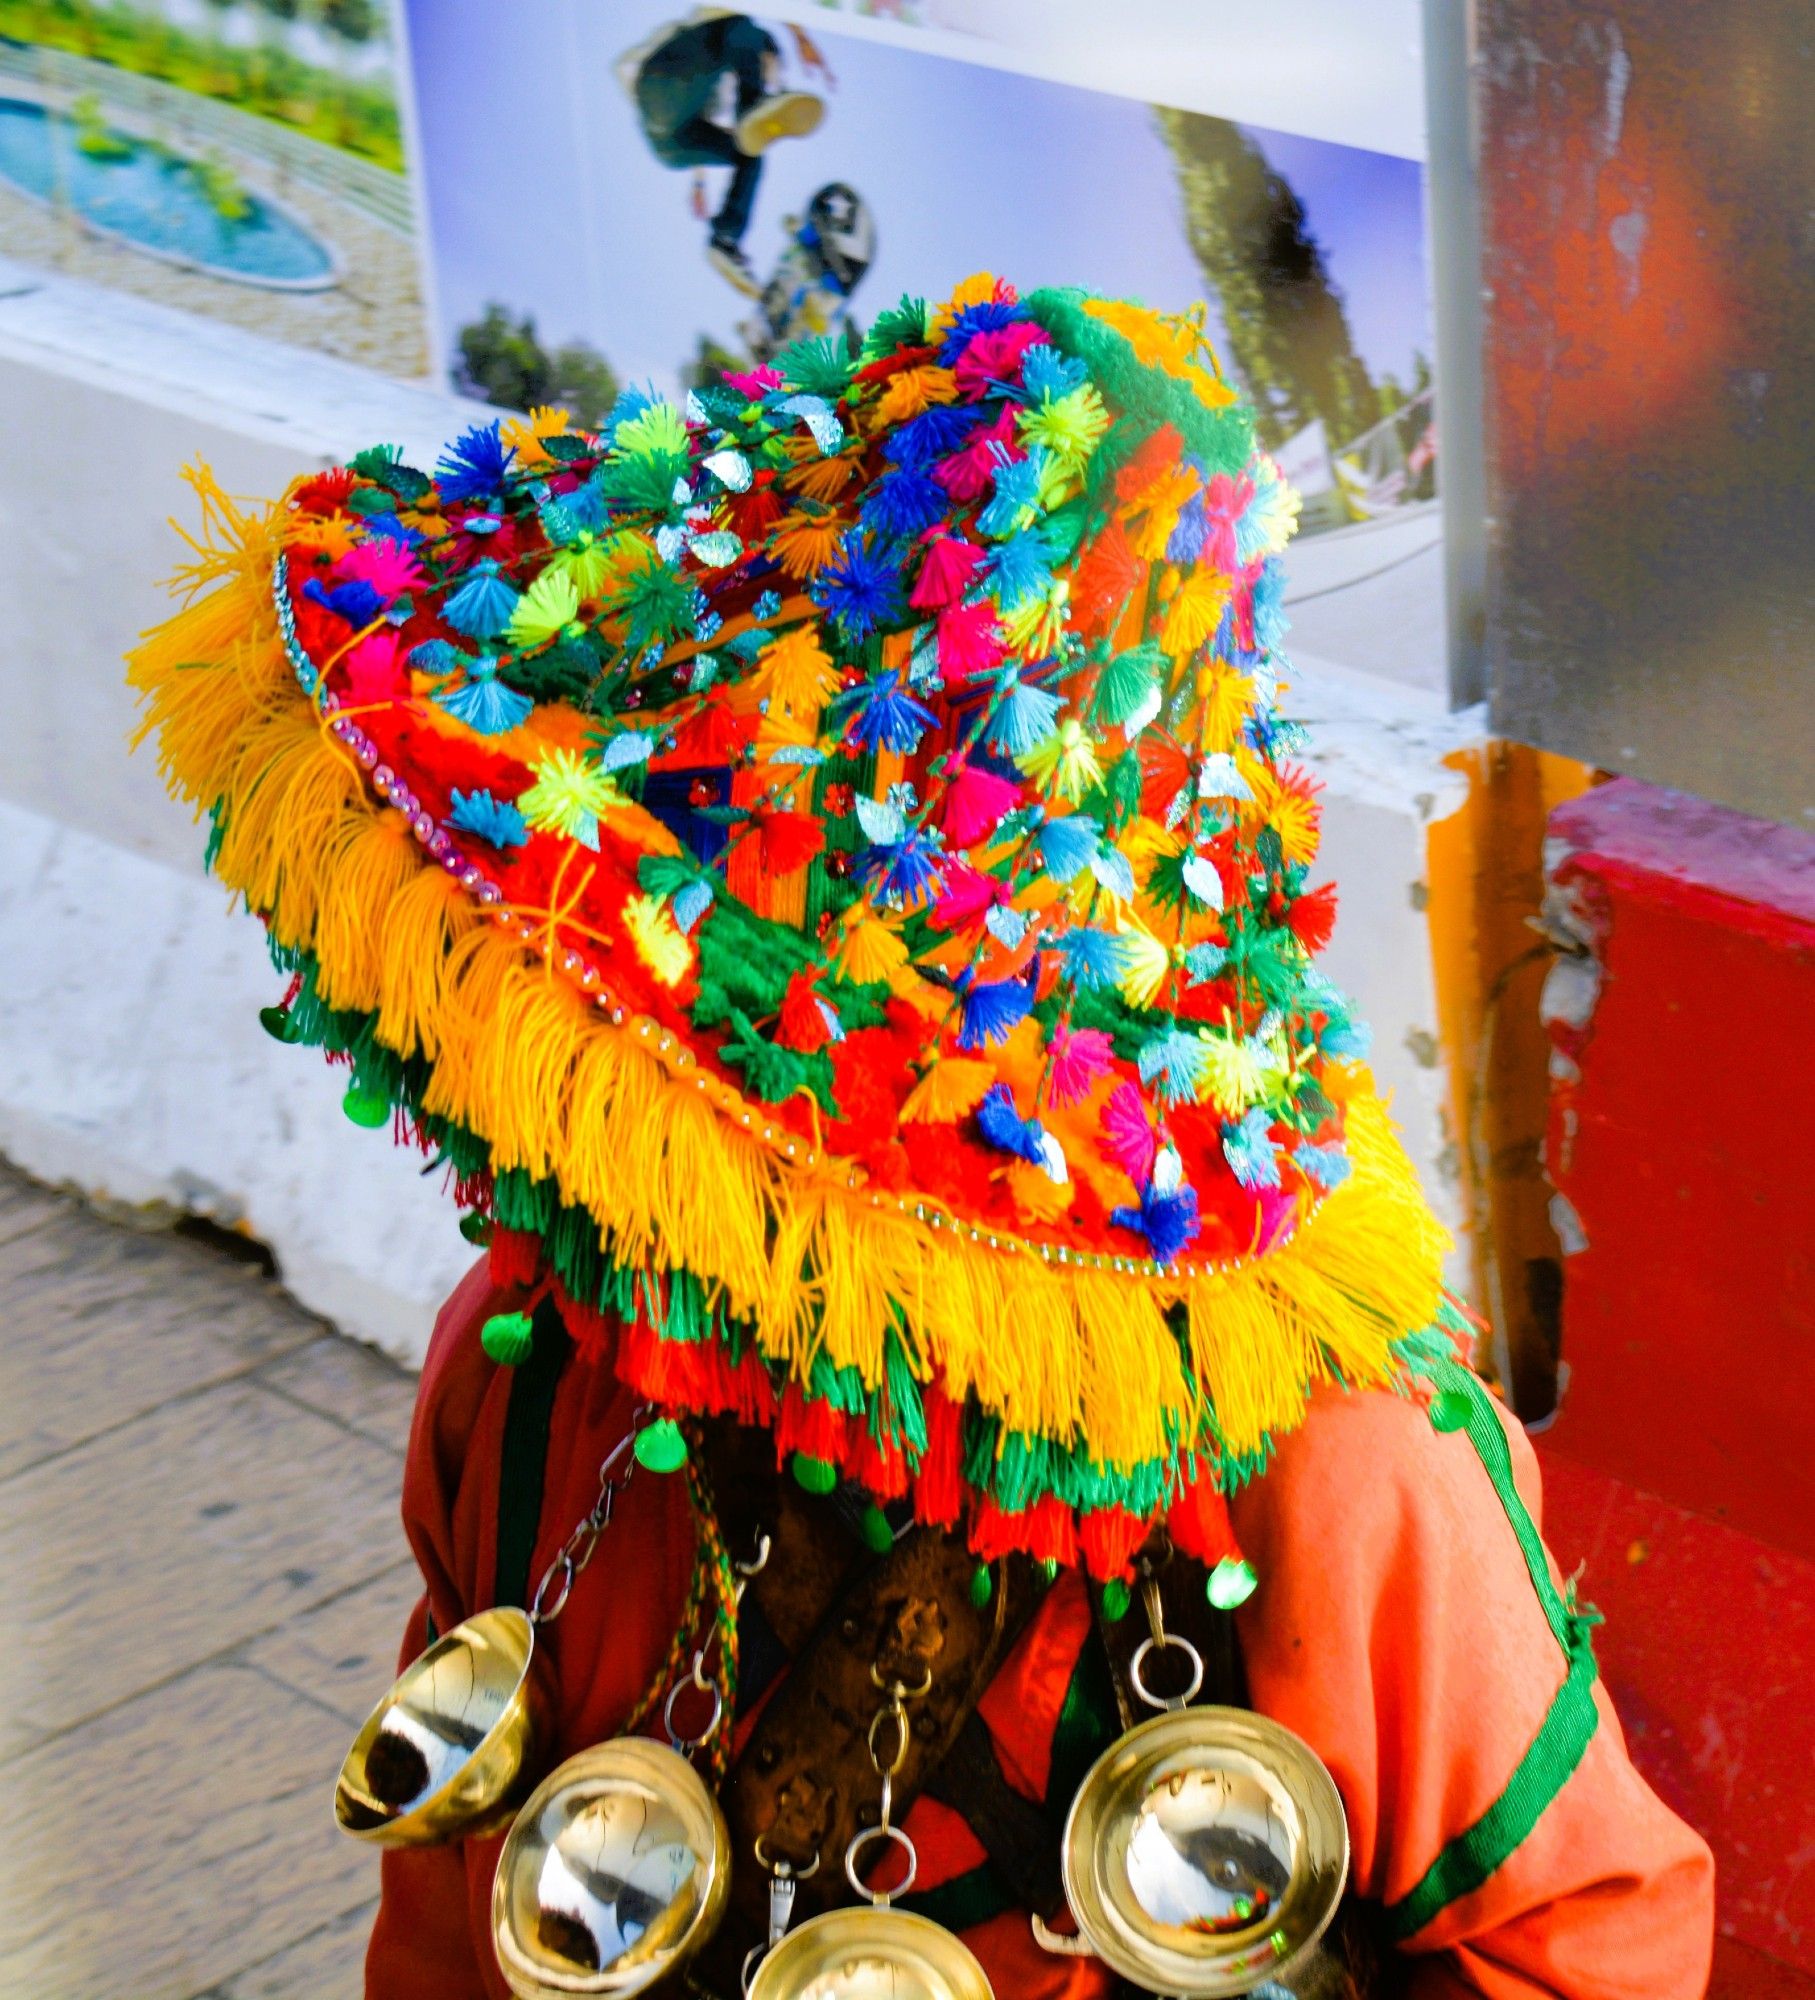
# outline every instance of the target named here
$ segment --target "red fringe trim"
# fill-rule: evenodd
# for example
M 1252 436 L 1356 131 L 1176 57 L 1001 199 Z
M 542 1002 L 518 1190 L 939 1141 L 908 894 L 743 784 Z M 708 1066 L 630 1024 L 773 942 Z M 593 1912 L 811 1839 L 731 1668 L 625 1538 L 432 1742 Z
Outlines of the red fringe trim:
M 541 1240 L 535 1233 L 509 1230 L 494 1225 L 489 1244 L 490 1272 L 493 1282 L 501 1287 L 529 1286 L 535 1282 L 541 1270 Z
M 1023 1513 L 1006 1513 L 991 1498 L 982 1500 L 972 1525 L 971 1544 L 981 1562 L 990 1562 L 1019 1549 L 1039 1560 L 1051 1560 L 1074 1567 L 1078 1559 L 1078 1542 L 1073 1511 L 1055 1496 L 1048 1495 Z
M 1184 1490 L 1167 1515 L 1167 1528 L 1175 1547 L 1209 1567 L 1226 1558 L 1240 1558 L 1241 1553 L 1230 1522 L 1224 1495 L 1217 1487 L 1208 1470 L 1194 1484 Z
M 1079 1522 L 1078 1538 L 1090 1576 L 1100 1582 L 1127 1575 L 1134 1554 L 1147 1534 L 1147 1522 L 1119 1506 L 1086 1513 Z
M 936 1389 L 929 1389 L 922 1400 L 929 1441 L 922 1455 L 914 1487 L 914 1512 L 920 1524 L 949 1528 L 957 1524 L 962 1509 L 963 1489 L 961 1474 L 961 1406 Z

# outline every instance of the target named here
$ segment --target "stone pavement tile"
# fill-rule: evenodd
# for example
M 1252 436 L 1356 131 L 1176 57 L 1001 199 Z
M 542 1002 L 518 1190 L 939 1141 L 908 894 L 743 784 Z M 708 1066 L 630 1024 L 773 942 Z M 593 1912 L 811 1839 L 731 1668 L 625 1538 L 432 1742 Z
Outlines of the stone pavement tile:
M 243 1667 L 215 1665 L 198 1670 L 16 1760 L 9 1768 L 8 1805 L 15 1836 L 0 1846 L 0 1993 L 28 2000 L 186 2000 L 274 1956 L 327 1921 L 370 1907 L 377 1888 L 377 1853 L 337 1833 L 329 1798 L 344 1731 L 341 1721 Z M 293 1988 L 297 2000 L 355 1988 Z
M 259 1370 L 259 1379 L 316 1411 L 350 1427 L 401 1454 L 406 1447 L 416 1391 L 416 1377 L 363 1344 L 332 1334 L 327 1335 Z
M 4 1310 L 5 1340 L 0 1342 L 0 1480 L 140 1414 L 175 1396 L 230 1377 L 322 1337 L 321 1326 L 262 1275 L 191 1242 L 121 1229 L 69 1201 L 54 1204 L 37 1228 L 0 1244 L 0 1310 Z
M 390 1452 L 255 1385 L 232 1382 L 165 1407 L 0 1484 L 0 1594 L 32 1634 L 29 1647 L 0 1648 L 0 1708 L 30 1728 L 63 1729 L 389 1569 L 396 1559 L 396 1459 Z
M 43 1226 L 72 1205 L 69 1198 L 59 1196 L 27 1179 L 0 1162 L 0 1248 Z
M 407 1617 L 421 1595 L 422 1583 L 415 1563 L 407 1557 L 393 1569 L 311 1611 L 300 1614 L 246 1648 L 240 1657 L 290 1688 L 339 1713 L 351 1729 L 360 1724 L 394 1679 Z M 401 1530 L 394 1537 L 402 1548 Z
M 345 1913 L 265 1961 L 229 1979 L 199 2000 L 362 2000 L 364 1952 L 377 1905 L 373 1902 Z

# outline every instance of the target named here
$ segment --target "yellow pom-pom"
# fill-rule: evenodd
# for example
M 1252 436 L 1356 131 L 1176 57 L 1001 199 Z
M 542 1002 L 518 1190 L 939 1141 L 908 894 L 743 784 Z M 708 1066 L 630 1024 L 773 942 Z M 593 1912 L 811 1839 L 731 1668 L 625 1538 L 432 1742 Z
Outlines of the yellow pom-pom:
M 902 1106 L 902 1121 L 954 1124 L 977 1108 L 998 1074 L 992 1062 L 958 1057 L 936 1057 L 928 1073 L 915 1086 Z
M 1171 968 L 1171 954 L 1167 946 L 1137 924 L 1119 933 L 1123 954 L 1123 969 L 1119 984 L 1122 995 L 1132 1007 L 1147 1008 L 1152 1006 Z
M 907 947 L 898 934 L 871 914 L 849 924 L 834 961 L 835 969 L 840 977 L 859 984 L 891 982 L 908 960 Z
M 1196 567 L 1185 576 L 1168 607 L 1160 633 L 1160 645 L 1173 659 L 1184 659 L 1194 652 L 1214 634 L 1228 600 L 1229 589 L 1227 579 L 1216 572 Z
M 676 985 L 685 977 L 693 962 L 692 946 L 678 928 L 666 904 L 651 895 L 644 895 L 628 900 L 622 912 L 624 926 L 640 959 L 658 979 L 668 986 Z

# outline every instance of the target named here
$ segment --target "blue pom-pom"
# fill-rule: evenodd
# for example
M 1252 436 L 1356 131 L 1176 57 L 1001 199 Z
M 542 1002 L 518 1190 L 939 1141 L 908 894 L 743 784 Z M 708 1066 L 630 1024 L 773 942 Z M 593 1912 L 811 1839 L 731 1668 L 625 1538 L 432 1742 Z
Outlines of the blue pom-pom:
M 372 585 L 362 580 L 347 581 L 326 589 L 318 579 L 310 578 L 303 584 L 303 595 L 341 618 L 351 627 L 359 629 L 373 622 L 385 609 L 384 600 Z
M 944 517 L 950 503 L 943 487 L 928 473 L 914 468 L 894 471 L 877 482 L 864 502 L 861 518 L 864 527 L 882 535 L 898 539 L 913 538 Z
M 960 448 L 979 421 L 974 409 L 938 404 L 898 427 L 884 445 L 884 456 L 897 465 L 923 469 Z
M 1012 1030 L 1030 1012 L 1035 996 L 1036 959 L 1025 979 L 983 984 L 961 981 L 962 1015 L 956 1040 L 959 1049 L 972 1050 L 1006 1041 Z
M 503 444 L 500 419 L 487 424 L 473 426 L 445 448 L 437 467 L 437 482 L 442 500 L 455 502 L 488 498 L 500 491 L 514 455 L 514 449 Z
M 534 707 L 531 698 L 497 681 L 495 661 L 477 662 L 461 684 L 434 689 L 431 698 L 447 712 L 479 734 L 489 736 L 502 735 L 522 724 Z
M 528 829 L 522 814 L 514 803 L 498 800 L 488 789 L 465 792 L 455 789 L 452 793 L 452 807 L 448 822 L 455 829 L 472 834 L 498 849 L 521 846 L 527 841 Z
M 488 557 L 476 564 L 457 590 L 445 602 L 442 613 L 446 622 L 466 635 L 483 640 L 501 635 L 508 627 L 519 600 L 519 593 L 500 575 L 497 562 Z
M 998 1150 L 1036 1165 L 1043 1164 L 1044 1129 L 1037 1120 L 1022 1119 L 1007 1085 L 999 1082 L 989 1088 L 976 1112 L 977 1123 L 984 1138 Z

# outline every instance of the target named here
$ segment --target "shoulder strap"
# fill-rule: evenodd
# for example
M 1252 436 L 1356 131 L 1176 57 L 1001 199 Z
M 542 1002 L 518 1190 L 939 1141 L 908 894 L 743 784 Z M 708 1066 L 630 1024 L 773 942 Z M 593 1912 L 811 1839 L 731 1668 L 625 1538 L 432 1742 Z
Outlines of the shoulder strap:
M 552 1297 L 545 1297 L 533 1310 L 531 1352 L 513 1371 L 503 1430 L 500 1457 L 493 1606 L 527 1606 L 543 1501 L 552 1412 L 558 1384 L 573 1347 Z

